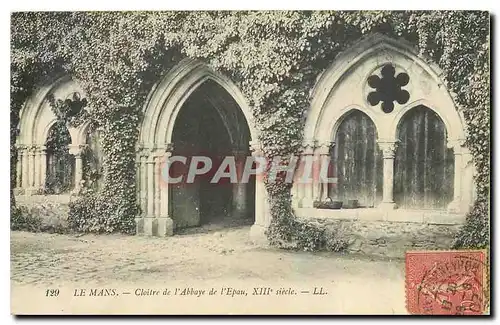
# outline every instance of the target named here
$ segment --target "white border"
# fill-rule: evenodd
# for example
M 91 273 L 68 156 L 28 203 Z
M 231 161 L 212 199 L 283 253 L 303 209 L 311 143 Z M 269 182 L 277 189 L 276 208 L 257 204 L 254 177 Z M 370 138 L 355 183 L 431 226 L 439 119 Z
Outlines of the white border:
M 97 0 L 88 0 L 79 2 L 44 0 L 19 0 L 15 1 L 3 1 L 0 19 L 2 44 L 1 58 L 3 63 L 1 67 L 2 94 L 3 118 L 0 118 L 3 134 L 0 138 L 1 152 L 6 153 L 1 162 L 2 180 L 0 188 L 3 200 L 2 211 L 3 224 L 1 228 L 3 232 L 1 250 L 2 255 L 0 289 L 2 293 L 1 307 L 2 324 L 12 324 L 16 320 L 10 316 L 10 242 L 9 219 L 9 166 L 10 162 L 7 156 L 9 149 L 9 123 L 8 119 L 10 71 L 9 67 L 10 57 L 9 33 L 10 29 L 10 12 L 15 11 L 40 10 L 151 10 L 222 9 L 243 10 L 250 9 L 254 10 L 287 9 L 317 10 L 321 9 L 354 10 L 382 9 L 387 10 L 443 9 L 466 10 L 487 10 L 497 14 L 500 1 L 496 0 L 449 0 L 389 1 L 375 0 L 369 2 L 365 0 L 333 1 L 307 0 L 309 1 L 287 0 L 280 1 L 256 0 L 246 2 L 217 0 L 207 1 L 162 1 L 158 0 L 145 2 L 141 1 L 128 1 L 124 0 L 117 2 Z M 87 319 L 96 324 L 102 324 L 105 320 Z M 261 324 L 271 321 L 262 319 L 251 319 Z M 427 324 L 437 322 L 437 319 L 423 319 Z M 500 141 L 494 141 L 495 147 L 495 153 L 500 147 Z M 499 117 L 499 113 L 496 113 L 493 126 L 497 124 Z M 500 203 L 500 195 L 497 191 L 494 200 Z M 493 42 L 498 43 L 498 33 L 494 33 Z M 33 323 L 41 320 L 24 320 L 25 323 Z M 499 161 L 497 158 L 494 169 L 498 170 Z M 180 322 L 176 319 L 167 319 L 168 322 Z M 130 323 L 139 323 L 140 320 L 133 319 Z M 344 322 L 344 320 L 334 319 L 335 322 Z M 114 321 L 122 322 L 122 318 Z M 52 322 L 51 318 L 44 321 Z M 288 318 L 281 321 L 289 322 Z M 493 84 L 497 85 L 495 77 Z M 475 321 L 470 317 L 468 321 Z M 68 318 L 61 321 L 68 322 Z

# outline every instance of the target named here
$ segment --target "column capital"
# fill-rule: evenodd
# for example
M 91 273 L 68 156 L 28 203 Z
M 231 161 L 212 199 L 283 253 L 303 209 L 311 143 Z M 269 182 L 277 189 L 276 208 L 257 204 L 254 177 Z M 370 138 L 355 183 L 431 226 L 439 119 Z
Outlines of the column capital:
M 40 153 L 45 153 L 47 149 L 47 146 L 43 145 L 39 145 L 38 147 L 37 145 L 37 151 Z
M 144 147 L 140 147 L 136 149 L 137 154 L 139 158 L 149 157 L 150 149 Z
M 87 147 L 87 145 L 85 144 L 79 144 L 75 145 L 70 145 L 68 146 L 70 154 L 75 156 L 76 157 L 80 156 Z
M 31 145 L 26 145 L 24 146 L 24 150 L 28 151 L 26 152 L 30 154 L 35 154 L 36 150 L 37 150 L 37 146 L 33 144 L 29 144 Z
M 306 155 L 310 155 L 314 154 L 314 151 L 317 145 L 317 141 L 313 139 L 305 139 L 302 143 L 302 154 Z
M 16 142 L 15 147 L 17 150 L 24 150 L 28 147 L 26 145 L 22 144 L 17 144 Z
M 249 146 L 252 156 L 262 156 L 263 154 L 263 149 L 260 142 L 256 141 L 250 141 L 249 144 Z
M 378 143 L 378 144 L 383 153 L 383 158 L 386 159 L 390 159 L 395 157 L 397 147 L 399 142 L 397 141 L 387 141 L 381 140 L 376 142 Z
M 465 149 L 465 139 L 447 139 L 447 148 L 453 149 L 455 155 L 460 154 L 462 154 L 463 151 L 467 149 L 466 147 Z
M 317 155 L 329 155 L 332 147 L 335 145 L 335 142 L 331 141 L 327 141 L 323 142 L 317 143 L 315 151 Z
M 27 146 L 23 145 L 16 146 L 17 149 L 19 154 L 23 156 L 26 155 L 27 155 Z
M 151 151 L 153 156 L 156 157 L 171 156 L 173 151 L 173 147 L 174 147 L 172 143 L 164 143 L 166 144 L 156 145 L 152 151 Z

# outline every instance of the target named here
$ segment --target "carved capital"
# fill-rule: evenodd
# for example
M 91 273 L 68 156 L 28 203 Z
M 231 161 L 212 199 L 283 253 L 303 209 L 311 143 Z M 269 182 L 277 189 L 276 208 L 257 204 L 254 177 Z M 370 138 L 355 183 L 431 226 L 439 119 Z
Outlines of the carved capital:
M 157 157 L 170 156 L 171 156 L 173 151 L 173 147 L 174 147 L 172 143 L 167 143 L 165 144 L 157 145 L 152 151 L 153 156 Z
M 152 151 L 152 157 L 154 158 L 158 158 L 156 159 L 161 160 L 162 158 L 166 158 L 171 156 L 172 155 L 172 151 L 168 151 L 164 149 L 159 149 L 159 148 Z
M 398 142 L 390 141 L 378 141 L 378 144 L 383 153 L 383 158 L 386 159 L 392 159 L 395 157 L 396 151 L 398 144 Z
M 22 144 L 20 144 L 16 143 L 15 146 L 16 149 L 18 150 L 22 150 L 26 149 L 26 145 Z
M 260 142 L 256 141 L 251 141 L 249 144 L 249 146 L 252 156 L 263 156 L 263 150 L 261 145 Z
M 329 141 L 325 141 L 327 142 L 322 142 L 317 144 L 315 151 L 316 154 L 319 155 L 329 155 L 331 151 L 331 150 L 335 144 L 335 142 Z
M 150 151 L 151 150 L 147 148 L 140 146 L 142 147 L 137 148 L 136 151 L 139 159 L 146 158 L 149 156 Z
M 45 154 L 47 150 L 47 147 L 44 145 L 39 145 L 37 149 L 38 153 L 43 154 Z
M 302 144 L 302 154 L 305 155 L 310 155 L 314 154 L 314 151 L 316 147 L 317 141 L 313 139 L 305 139 Z
M 87 147 L 87 145 L 85 144 L 79 144 L 77 145 L 69 145 L 69 152 L 72 156 L 73 155 L 78 158 L 79 156 L 80 158 L 83 152 Z
M 456 139 L 452 140 L 448 139 L 447 144 L 447 148 L 449 148 L 453 149 L 455 155 L 457 155 L 462 154 L 465 150 L 465 139 Z
M 22 144 L 16 144 L 16 146 L 15 146 L 17 150 L 20 155 L 24 155 L 26 154 L 27 146 Z
M 34 155 L 36 153 L 37 149 L 37 145 L 36 145 L 30 144 L 32 145 L 26 145 L 25 147 L 25 151 L 29 154 Z

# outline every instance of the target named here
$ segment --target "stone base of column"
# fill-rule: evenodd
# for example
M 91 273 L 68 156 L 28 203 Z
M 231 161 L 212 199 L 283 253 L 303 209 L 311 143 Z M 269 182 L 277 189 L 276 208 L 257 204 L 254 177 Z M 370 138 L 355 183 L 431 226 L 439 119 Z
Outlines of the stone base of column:
M 269 244 L 266 234 L 266 231 L 268 227 L 262 225 L 256 224 L 255 224 L 251 227 L 250 232 L 250 237 L 251 241 L 255 244 L 266 246 L 270 245 Z
M 171 218 L 167 217 L 161 217 L 156 219 L 157 222 L 156 227 L 156 233 L 154 233 L 155 236 L 164 237 L 166 237 L 173 236 L 174 224 L 173 220 Z
M 140 217 L 135 219 L 136 221 L 136 235 L 153 236 L 164 237 L 173 236 L 174 224 L 172 219 L 168 217 L 162 217 L 158 218 L 154 217 Z
M 137 217 L 135 218 L 136 226 L 136 235 L 144 235 L 144 218 L 142 217 Z
M 379 210 L 380 209 L 385 210 L 393 210 L 398 208 L 396 203 L 394 202 L 383 202 L 378 205 Z

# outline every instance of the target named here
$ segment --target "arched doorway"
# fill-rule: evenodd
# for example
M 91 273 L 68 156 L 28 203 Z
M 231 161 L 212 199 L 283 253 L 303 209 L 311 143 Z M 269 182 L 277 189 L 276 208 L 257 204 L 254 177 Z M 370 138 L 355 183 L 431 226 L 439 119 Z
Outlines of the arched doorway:
M 396 152 L 395 163 L 394 198 L 398 206 L 405 208 L 445 209 L 453 198 L 454 166 L 454 160 L 453 149 L 447 147 L 447 130 L 442 120 L 434 111 L 423 105 L 419 105 L 408 111 L 401 120 L 398 129 L 399 146 Z
M 176 184 L 170 184 L 170 211 L 176 229 L 215 223 L 222 224 L 253 224 L 254 220 L 252 209 L 255 203 L 254 198 L 254 185 L 252 181 L 248 184 L 232 183 L 229 177 L 222 178 L 214 182 L 213 178 L 218 168 L 226 157 L 240 156 L 237 158 L 245 158 L 250 155 L 248 144 L 250 140 L 250 132 L 240 108 L 227 91 L 214 81 L 209 79 L 198 87 L 183 104 L 176 118 L 172 135 L 173 155 L 187 157 L 187 163 L 173 163 L 171 169 L 171 174 L 175 177 L 183 175 L 185 181 L 188 175 L 191 160 L 195 156 L 208 157 L 212 163 L 212 168 L 207 173 L 195 176 L 194 182 L 190 183 L 183 181 Z M 236 159 L 236 165 L 240 162 L 244 164 L 244 160 Z
M 207 181 L 219 166 L 216 162 L 212 167 L 211 172 L 195 179 L 189 187 L 174 188 L 175 182 L 164 174 L 166 169 L 175 172 L 187 172 L 185 163 L 172 163 L 169 168 L 165 168 L 168 157 L 175 157 L 187 151 L 190 156 L 194 154 L 207 156 L 213 158 L 222 155 L 238 155 L 243 163 L 250 154 L 250 145 L 254 151 L 259 151 L 258 132 L 253 123 L 252 113 L 243 94 L 229 78 L 214 71 L 201 61 L 184 59 L 167 73 L 164 77 L 152 90 L 144 107 L 144 115 L 140 129 L 137 153 L 137 183 L 140 214 L 136 220 L 138 233 L 159 236 L 172 236 L 175 229 L 201 225 L 205 223 L 213 224 L 219 219 L 242 220 L 255 221 L 251 230 L 256 233 L 268 224 L 265 187 L 261 181 L 253 180 L 244 184 L 237 182 L 223 186 L 224 179 L 213 185 Z

